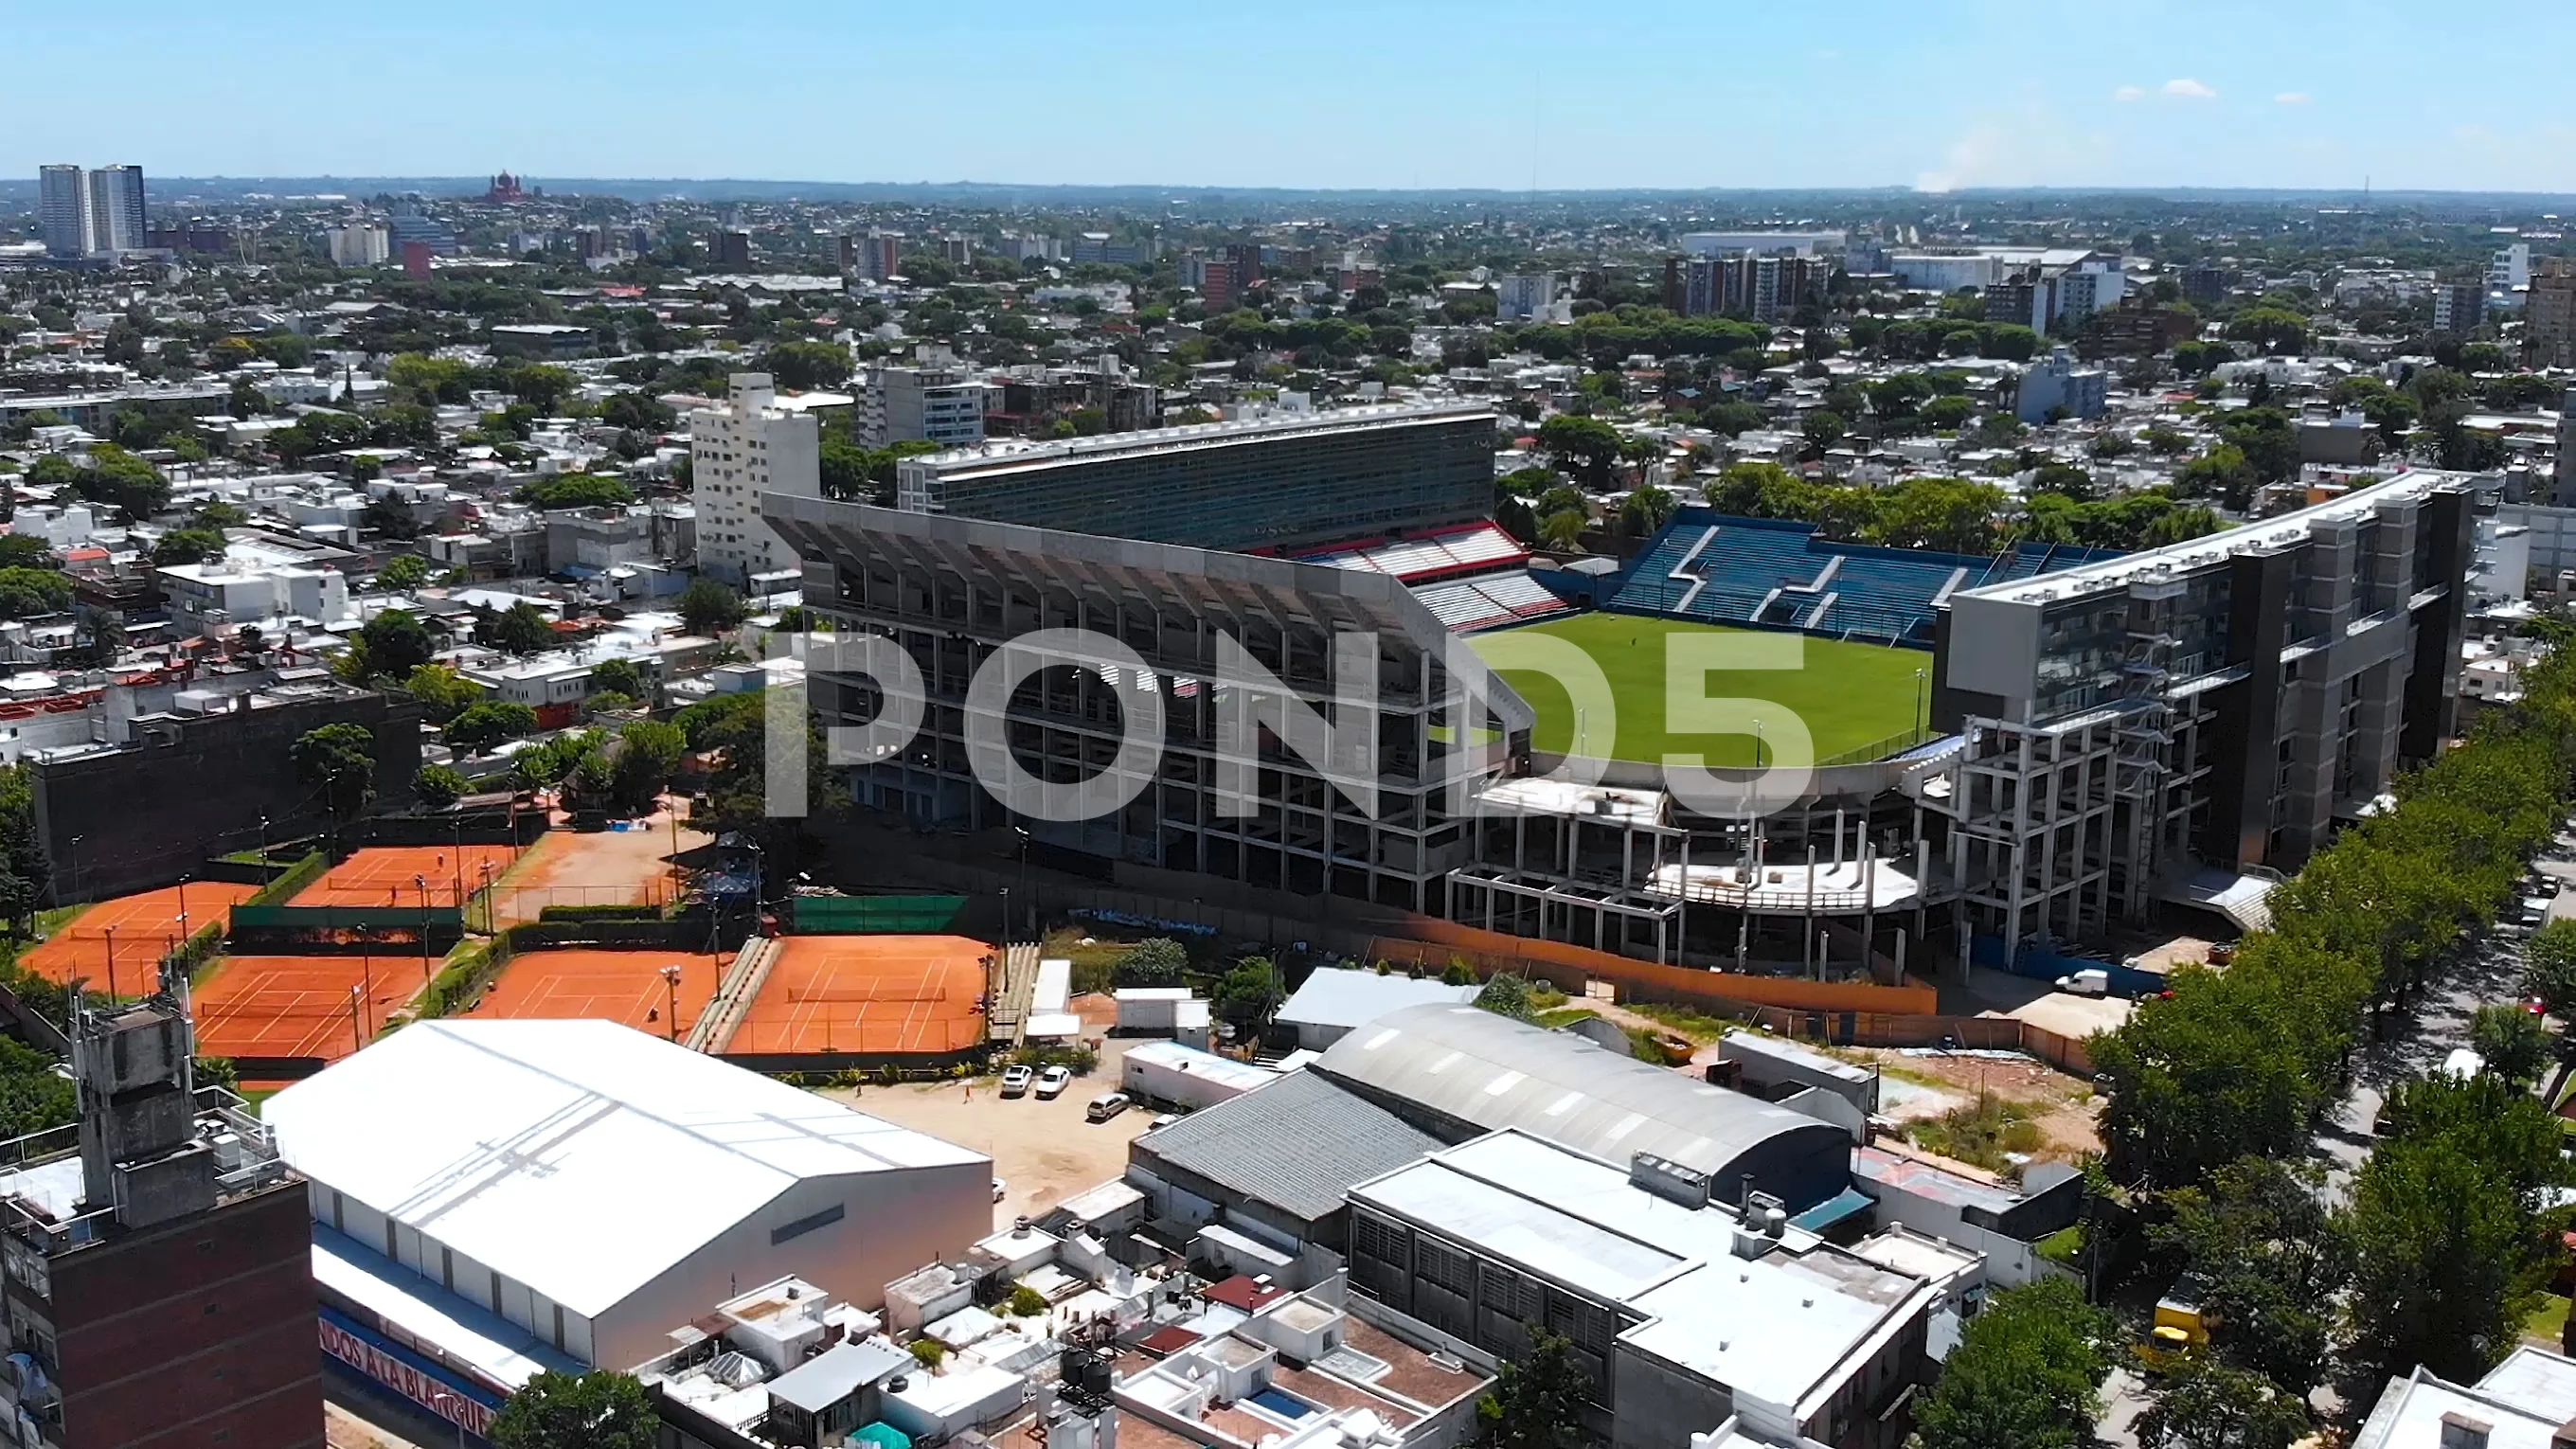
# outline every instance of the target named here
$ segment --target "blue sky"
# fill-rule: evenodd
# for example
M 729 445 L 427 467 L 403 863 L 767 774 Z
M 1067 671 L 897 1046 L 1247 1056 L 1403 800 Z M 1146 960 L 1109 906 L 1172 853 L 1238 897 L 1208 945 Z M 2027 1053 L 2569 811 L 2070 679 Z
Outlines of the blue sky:
M 2371 0 L 1877 0 L 1566 3 L 1010 4 L 769 0 L 757 5 L 470 0 L 324 6 L 123 0 L 108 9 L 0 0 L 0 174 L 30 174 L 43 161 L 136 162 L 150 175 L 461 175 L 508 167 L 535 178 L 590 176 L 1271 186 L 1687 187 L 2116 185 L 2355 186 L 2576 191 L 2576 94 L 2562 67 L 2576 47 L 2576 2 L 2511 0 L 2453 7 Z

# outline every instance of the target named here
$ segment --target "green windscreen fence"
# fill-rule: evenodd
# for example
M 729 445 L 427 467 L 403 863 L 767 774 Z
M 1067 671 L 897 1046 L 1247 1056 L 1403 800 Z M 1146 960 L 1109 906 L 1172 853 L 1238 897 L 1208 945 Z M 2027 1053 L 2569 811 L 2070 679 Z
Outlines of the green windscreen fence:
M 793 898 L 792 927 L 799 934 L 933 934 L 949 932 L 968 899 L 961 895 L 847 897 L 803 896 Z
M 456 907 L 352 906 L 241 905 L 231 907 L 230 918 L 233 931 L 261 930 L 282 931 L 317 930 L 382 931 L 432 929 L 460 930 L 463 916 Z

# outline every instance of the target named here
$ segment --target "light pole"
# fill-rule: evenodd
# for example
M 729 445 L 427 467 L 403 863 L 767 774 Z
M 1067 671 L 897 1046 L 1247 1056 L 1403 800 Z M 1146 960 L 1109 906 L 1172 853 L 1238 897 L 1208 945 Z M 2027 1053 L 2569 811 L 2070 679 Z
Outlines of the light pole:
M 1918 736 L 1925 730 L 1923 715 L 1923 697 L 1926 678 L 1926 670 L 1918 669 L 1913 672 L 1916 684 L 1916 715 L 1917 725 L 1916 732 Z
M 420 945 L 422 973 L 425 986 L 431 977 L 430 959 L 429 912 L 425 875 L 416 873 L 415 882 L 420 904 Z
M 107 955 L 106 963 L 110 998 L 114 999 L 119 994 L 116 982 L 115 959 L 115 927 L 111 925 L 105 928 Z
M 69 848 L 69 859 L 72 895 L 77 898 L 80 890 L 79 851 L 85 836 L 75 833 L 70 839 Z M 63 904 L 58 893 L 56 904 Z
M 263 815 L 259 818 L 260 838 L 260 861 L 263 872 L 263 885 L 273 883 L 272 867 L 268 853 L 268 845 L 270 826 L 269 816 Z
M 668 1037 L 676 1045 L 677 1030 L 676 989 L 682 978 L 683 970 L 681 964 L 673 963 L 662 968 L 660 973 L 667 985 L 666 1006 Z
M 353 1050 L 362 1051 L 365 1045 L 362 1008 L 365 992 L 364 987 L 352 986 L 351 991 L 351 1016 L 353 1036 Z

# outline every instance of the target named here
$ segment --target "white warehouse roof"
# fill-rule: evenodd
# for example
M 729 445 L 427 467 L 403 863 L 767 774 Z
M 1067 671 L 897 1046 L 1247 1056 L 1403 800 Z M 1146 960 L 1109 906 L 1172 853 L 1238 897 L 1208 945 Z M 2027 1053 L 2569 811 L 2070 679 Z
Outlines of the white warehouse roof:
M 615 1023 L 577 1019 L 418 1022 L 280 1093 L 264 1106 L 286 1160 L 305 1175 L 588 1317 L 602 1313 L 805 1180 L 983 1163 L 983 1156 Z

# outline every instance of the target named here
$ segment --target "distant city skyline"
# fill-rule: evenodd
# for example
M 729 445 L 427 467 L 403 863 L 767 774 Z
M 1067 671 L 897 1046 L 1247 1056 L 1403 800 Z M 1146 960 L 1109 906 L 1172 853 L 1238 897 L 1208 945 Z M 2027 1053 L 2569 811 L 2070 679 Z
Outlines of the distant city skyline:
M 33 177 L 44 163 L 138 164 L 155 177 L 523 175 L 1327 189 L 1630 189 L 2103 186 L 2576 192 L 2576 107 L 2556 67 L 2576 37 L 2576 6 L 2509 0 L 2451 17 L 2391 3 L 2296 0 L 2256 7 L 2192 0 L 2034 8 L 1968 0 L 1946 6 L 1845 0 L 1826 23 L 1794 7 L 1652 3 L 1579 14 L 1528 2 L 1393 6 L 1321 0 L 1295 16 L 1157 6 L 1012 13 L 789 0 L 746 24 L 665 0 L 603 12 L 464 0 L 431 9 L 245 13 L 139 0 L 118 12 L 117 87 L 128 96 L 222 95 L 178 124 L 165 106 L 99 103 L 95 27 L 68 14 L 12 20 L 13 123 L 0 138 L 0 175 Z

